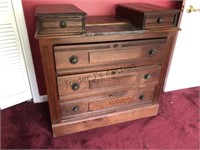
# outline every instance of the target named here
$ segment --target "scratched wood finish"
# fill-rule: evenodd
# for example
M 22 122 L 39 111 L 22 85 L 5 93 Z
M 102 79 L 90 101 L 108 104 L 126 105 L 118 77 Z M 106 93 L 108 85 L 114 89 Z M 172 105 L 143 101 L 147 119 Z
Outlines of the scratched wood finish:
M 73 33 L 53 34 L 49 32 L 40 35 L 38 27 L 35 36 L 39 40 L 42 63 L 44 70 L 52 127 L 54 137 L 82 131 L 137 119 L 157 115 L 159 106 L 159 96 L 162 91 L 162 89 L 173 45 L 178 28 L 174 26 L 168 25 L 161 27 L 152 25 L 155 21 L 154 19 L 160 14 L 164 13 L 165 21 L 171 22 L 172 16 L 168 15 L 162 10 L 155 14 L 156 17 L 150 16 L 147 20 L 146 25 L 151 24 L 151 28 L 146 29 L 142 29 L 127 19 L 117 16 L 98 16 L 86 17 L 86 23 L 82 22 L 85 27 L 85 32 L 80 34 L 78 29 Z M 74 17 L 84 17 L 69 12 L 65 14 L 62 9 L 56 13 L 52 5 L 50 10 L 41 10 L 41 19 L 50 19 L 46 13 L 52 9 L 51 17 L 60 18 L 64 17 L 69 18 L 74 15 Z M 51 26 L 58 28 L 57 23 L 48 23 L 44 27 L 49 28 Z M 58 29 L 58 33 L 63 30 Z

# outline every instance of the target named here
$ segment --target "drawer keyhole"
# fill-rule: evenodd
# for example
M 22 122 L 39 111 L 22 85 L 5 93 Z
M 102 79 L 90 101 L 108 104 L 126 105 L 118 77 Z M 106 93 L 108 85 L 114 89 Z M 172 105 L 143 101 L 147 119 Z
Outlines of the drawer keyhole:
M 162 65 L 160 62 L 158 65 L 159 68 L 163 66 Z
M 69 62 L 72 64 L 74 64 L 78 63 L 78 59 L 79 60 L 77 56 L 76 55 L 72 55 L 69 59 Z
M 118 46 L 118 44 L 114 44 L 113 47 L 113 48 L 117 48 Z
M 116 74 L 116 72 L 117 71 L 113 70 L 112 69 L 111 74 L 115 75 L 113 74 Z

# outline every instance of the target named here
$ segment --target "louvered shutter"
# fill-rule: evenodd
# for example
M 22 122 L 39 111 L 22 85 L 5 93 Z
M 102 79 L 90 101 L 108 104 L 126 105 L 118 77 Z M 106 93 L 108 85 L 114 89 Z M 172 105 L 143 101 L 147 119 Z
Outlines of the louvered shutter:
M 27 100 L 31 99 L 32 97 L 30 86 L 23 54 L 22 47 L 17 27 L 14 13 L 11 0 L 1 0 L 0 3 L 0 58 L 0 105 L 1 109 L 3 109 L 9 107 Z

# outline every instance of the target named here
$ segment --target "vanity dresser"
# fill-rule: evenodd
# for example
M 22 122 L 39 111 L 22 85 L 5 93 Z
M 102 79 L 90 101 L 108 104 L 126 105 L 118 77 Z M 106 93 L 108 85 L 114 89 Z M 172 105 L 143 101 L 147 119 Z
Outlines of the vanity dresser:
M 96 128 L 115 124 L 157 115 L 159 107 L 159 96 L 162 90 L 172 49 L 176 34 L 179 29 L 176 25 L 179 15 L 179 10 L 166 8 L 149 4 L 141 3 L 134 3 L 130 4 L 120 4 L 116 6 L 116 16 L 87 16 L 85 12 L 73 5 L 41 5 L 36 8 L 37 28 L 35 36 L 39 42 L 41 55 L 45 78 L 53 135 L 55 137 Z

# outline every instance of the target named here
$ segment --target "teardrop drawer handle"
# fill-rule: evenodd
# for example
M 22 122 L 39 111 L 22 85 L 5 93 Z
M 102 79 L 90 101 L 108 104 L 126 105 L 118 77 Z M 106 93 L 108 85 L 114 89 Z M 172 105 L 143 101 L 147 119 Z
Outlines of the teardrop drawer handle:
M 163 20 L 164 21 L 162 17 L 160 17 L 157 19 L 157 23 L 161 24 L 162 22 L 163 24 Z
M 78 63 L 78 59 L 79 60 L 77 56 L 76 55 L 72 55 L 69 59 L 69 62 L 72 64 L 74 64 Z
M 65 28 L 67 24 L 66 21 L 62 20 L 61 22 L 60 20 L 60 28 Z
M 151 56 L 155 54 L 156 53 L 156 49 L 153 48 L 148 51 L 149 55 L 151 55 Z
M 76 91 L 77 90 L 79 89 L 80 85 L 77 83 L 73 83 L 71 86 L 72 90 Z
M 74 106 L 72 109 L 73 112 L 75 112 L 79 111 L 79 106 Z
M 144 75 L 144 79 L 150 79 L 151 77 L 151 75 L 149 73 Z

